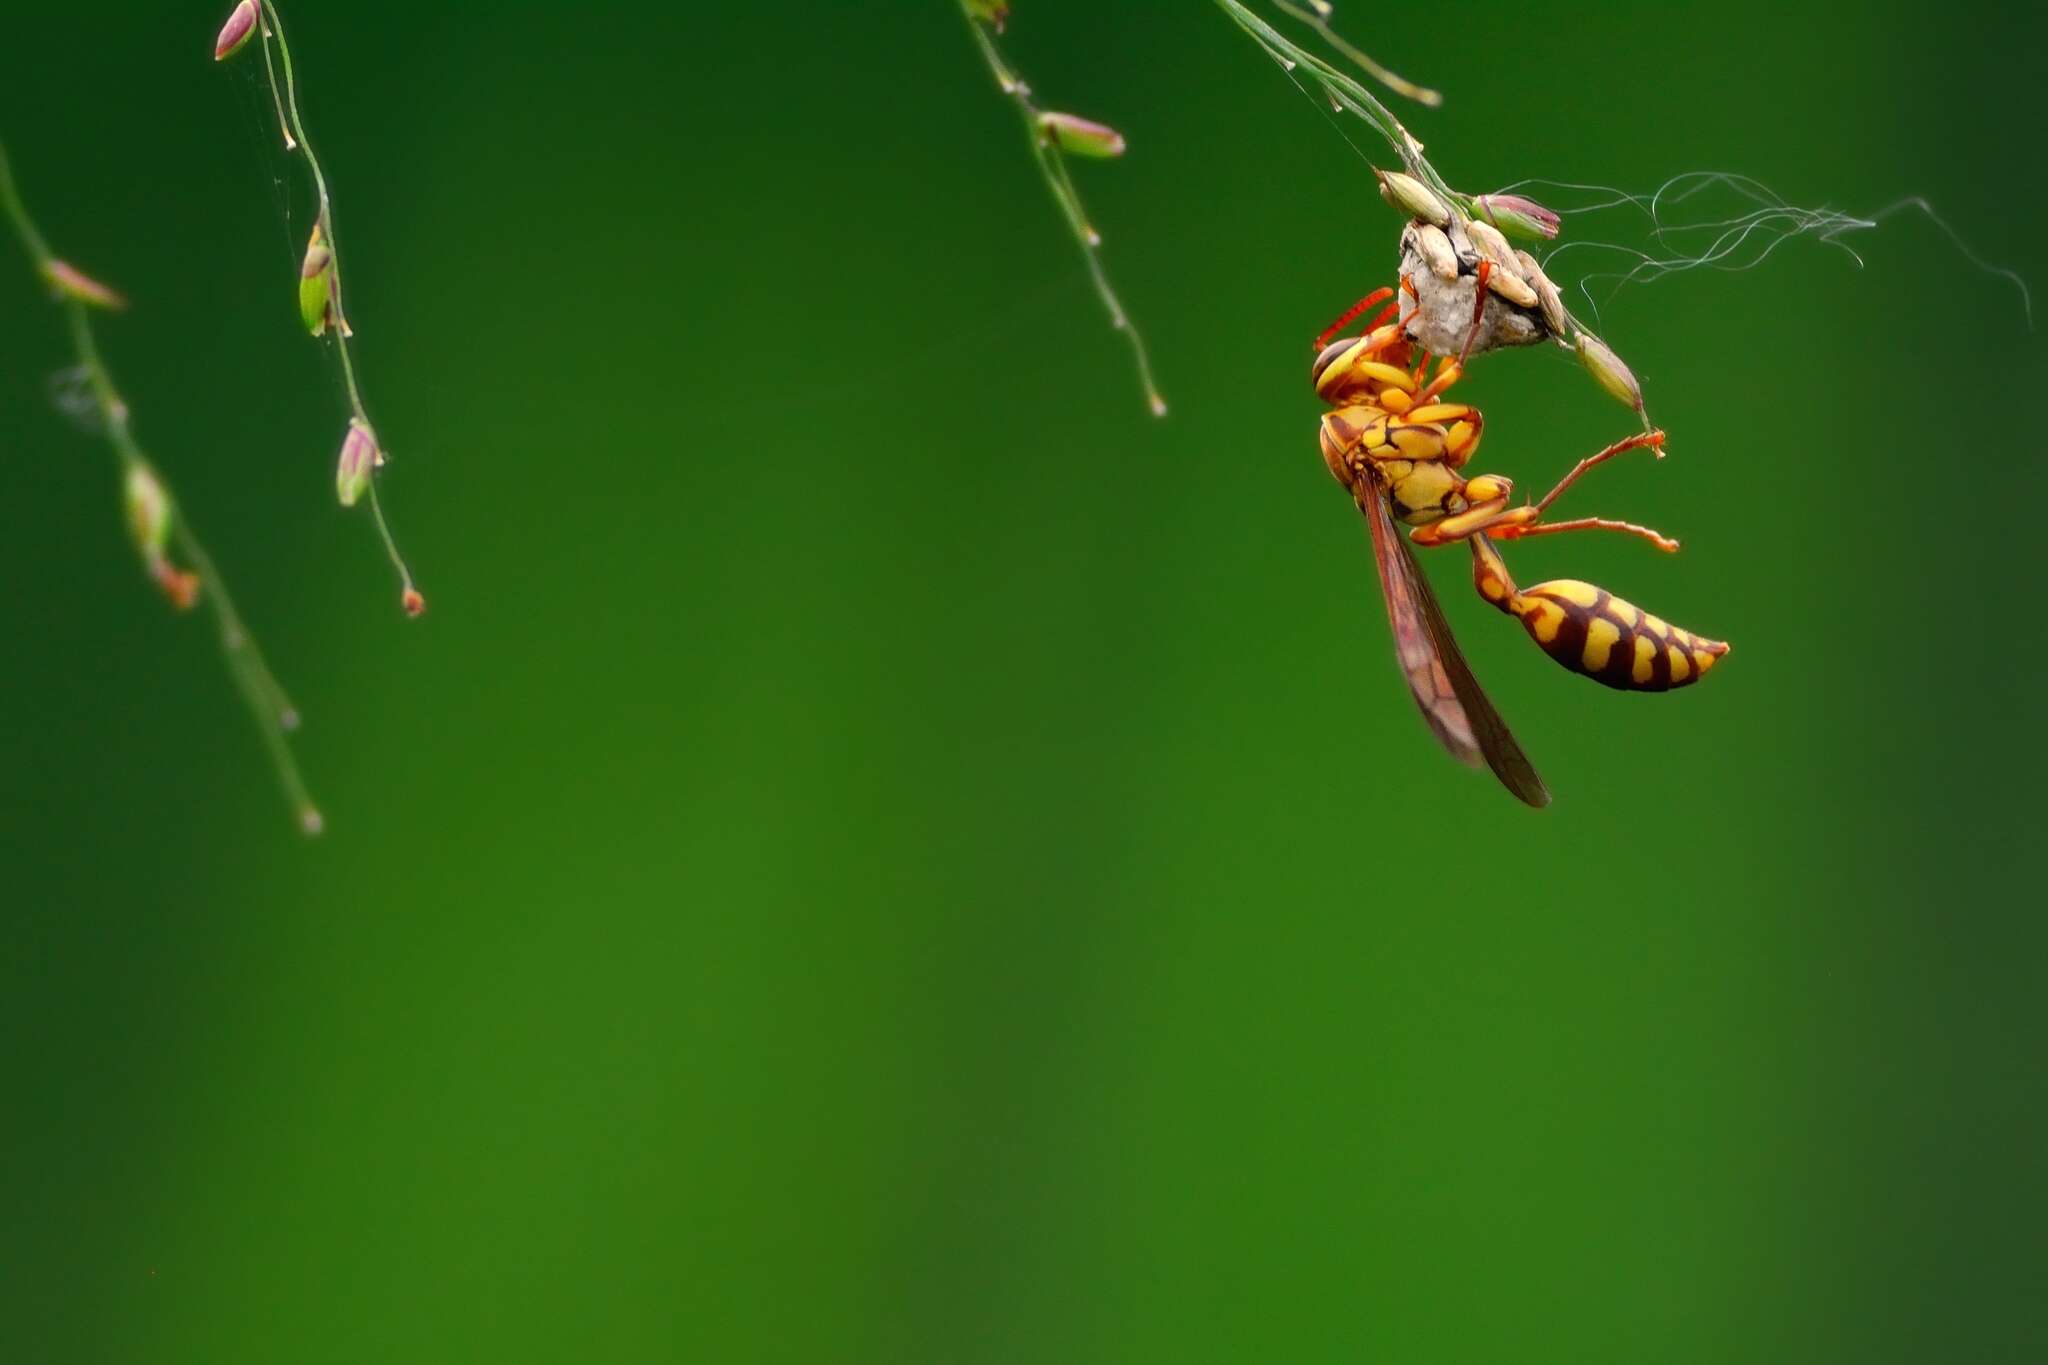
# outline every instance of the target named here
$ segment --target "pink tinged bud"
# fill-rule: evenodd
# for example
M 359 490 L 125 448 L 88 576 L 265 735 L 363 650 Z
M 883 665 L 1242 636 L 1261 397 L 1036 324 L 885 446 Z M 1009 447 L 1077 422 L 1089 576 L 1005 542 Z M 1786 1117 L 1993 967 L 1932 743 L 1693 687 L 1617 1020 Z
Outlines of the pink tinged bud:
M 1473 201 L 1477 216 L 1509 236 L 1529 240 L 1552 240 L 1559 234 L 1561 219 L 1557 213 L 1525 197 L 1511 194 L 1478 195 Z
M 1380 193 L 1389 205 L 1410 218 L 1418 219 L 1440 228 L 1448 227 L 1452 215 L 1437 195 L 1419 180 L 1405 174 L 1373 169 L 1380 183 Z
M 967 0 L 968 9 L 975 18 L 989 24 L 999 33 L 1003 32 L 1010 10 L 1008 0 Z
M 260 29 L 260 9 L 257 0 L 241 0 L 220 31 L 216 41 L 215 61 L 223 61 L 239 52 Z
M 1038 121 L 1042 133 L 1063 151 L 1069 154 L 1099 159 L 1109 159 L 1121 156 L 1126 148 L 1124 136 L 1111 127 L 1065 113 L 1047 112 L 1039 115 Z
M 152 578 L 175 610 L 182 612 L 191 610 L 196 604 L 201 590 L 201 582 L 196 574 L 176 569 L 168 560 L 159 558 L 149 565 Z
M 1640 385 L 1630 370 L 1615 352 L 1598 339 L 1585 332 L 1579 332 L 1575 339 L 1576 350 L 1583 365 L 1602 387 L 1618 400 L 1640 413 L 1645 409 Z
M 334 268 L 332 251 L 326 242 L 321 228 L 316 223 L 303 261 L 299 289 L 299 304 L 302 321 L 314 337 L 322 336 L 334 321 Z
M 402 608 L 409 617 L 418 618 L 427 611 L 427 600 L 420 591 L 412 587 L 407 587 L 402 594 Z
M 43 264 L 42 272 L 47 282 L 59 297 L 86 305 L 116 312 L 126 307 L 127 300 L 116 291 L 86 275 L 64 261 L 52 259 Z
M 375 470 L 382 462 L 382 456 L 371 428 L 358 419 L 352 420 L 340 454 L 337 469 L 337 495 L 342 507 L 354 507 L 368 489 Z

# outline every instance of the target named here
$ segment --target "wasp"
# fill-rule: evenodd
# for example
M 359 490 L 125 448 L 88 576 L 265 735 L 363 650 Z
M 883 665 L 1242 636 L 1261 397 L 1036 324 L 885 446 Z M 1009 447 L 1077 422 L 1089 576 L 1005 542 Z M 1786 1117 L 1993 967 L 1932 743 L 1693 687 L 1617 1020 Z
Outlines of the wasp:
M 1539 648 L 1564 667 L 1616 689 L 1659 692 L 1689 685 L 1710 671 L 1730 647 L 1677 627 L 1589 583 L 1566 579 L 1519 588 L 1494 542 L 1593 529 L 1636 535 L 1671 553 L 1679 544 L 1648 527 L 1602 518 L 1544 520 L 1555 501 L 1591 469 L 1632 450 L 1663 451 L 1665 433 L 1648 430 L 1582 459 L 1543 499 L 1511 508 L 1512 481 L 1499 475 L 1462 473 L 1479 446 L 1485 421 L 1477 407 L 1443 400 L 1463 374 L 1458 358 L 1440 357 L 1431 375 L 1431 357 L 1407 338 L 1396 291 L 1388 287 L 1361 301 L 1318 339 L 1312 378 L 1317 394 L 1330 408 L 1320 420 L 1320 447 L 1331 474 L 1348 490 L 1368 523 L 1399 665 L 1427 724 L 1451 755 L 1473 767 L 1484 761 L 1512 794 L 1533 807 L 1548 805 L 1550 795 L 1524 752 L 1473 677 L 1411 547 L 1467 544 L 1473 557 L 1475 587 L 1484 600 L 1520 621 Z M 1329 342 L 1352 321 L 1384 304 L 1360 336 Z

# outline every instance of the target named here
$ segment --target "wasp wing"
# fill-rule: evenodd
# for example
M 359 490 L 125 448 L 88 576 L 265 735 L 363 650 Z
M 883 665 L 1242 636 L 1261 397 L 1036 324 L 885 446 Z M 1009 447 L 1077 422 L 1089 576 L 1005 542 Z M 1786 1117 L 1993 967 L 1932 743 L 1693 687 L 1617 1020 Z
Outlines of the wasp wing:
M 1370 528 L 1380 580 L 1388 611 L 1398 662 L 1427 724 L 1452 756 L 1475 768 L 1483 760 L 1512 794 L 1533 807 L 1547 806 L 1551 798 L 1535 769 L 1471 673 L 1407 539 L 1395 524 L 1383 493 L 1370 487 L 1357 500 Z

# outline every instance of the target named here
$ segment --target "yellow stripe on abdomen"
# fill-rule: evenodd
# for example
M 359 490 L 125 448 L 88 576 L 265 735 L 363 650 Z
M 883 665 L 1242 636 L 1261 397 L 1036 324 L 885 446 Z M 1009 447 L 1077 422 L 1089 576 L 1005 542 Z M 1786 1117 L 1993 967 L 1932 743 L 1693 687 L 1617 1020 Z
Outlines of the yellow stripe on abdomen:
M 1557 580 L 1530 587 L 1503 604 L 1519 619 L 1539 646 L 1562 666 L 1616 689 L 1659 692 L 1689 685 L 1703 676 L 1728 650 L 1728 646 L 1667 623 L 1590 584 L 1575 580 Z

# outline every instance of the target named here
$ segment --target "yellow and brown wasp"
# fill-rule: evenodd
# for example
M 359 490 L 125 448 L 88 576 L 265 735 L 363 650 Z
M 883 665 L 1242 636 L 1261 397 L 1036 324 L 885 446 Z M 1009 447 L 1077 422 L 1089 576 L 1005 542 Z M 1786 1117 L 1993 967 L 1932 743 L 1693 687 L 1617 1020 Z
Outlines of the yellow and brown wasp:
M 1319 338 L 1312 377 L 1318 396 L 1331 407 L 1320 420 L 1320 445 L 1329 470 L 1350 492 L 1368 523 L 1400 667 L 1428 725 L 1451 754 L 1471 766 L 1484 761 L 1514 795 L 1534 807 L 1548 804 L 1550 795 L 1520 747 L 1473 677 L 1410 546 L 1470 545 L 1477 589 L 1485 600 L 1519 620 L 1544 652 L 1568 669 L 1620 690 L 1661 691 L 1688 685 L 1710 670 L 1729 647 L 1674 626 L 1586 582 L 1558 580 L 1520 589 L 1493 541 L 1596 528 L 1641 536 L 1668 552 L 1678 543 L 1642 526 L 1600 518 L 1547 522 L 1541 519 L 1558 497 L 1591 468 L 1632 449 L 1662 450 L 1661 430 L 1631 436 L 1581 461 L 1542 500 L 1510 509 L 1511 480 L 1491 474 L 1467 478 L 1460 472 L 1478 448 L 1484 420 L 1476 407 L 1441 400 L 1463 373 L 1458 360 L 1446 356 L 1430 374 L 1431 357 L 1408 340 L 1393 289 L 1382 289 L 1356 306 Z M 1328 342 L 1355 318 L 1385 304 L 1360 336 Z

